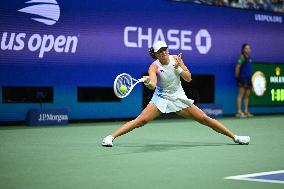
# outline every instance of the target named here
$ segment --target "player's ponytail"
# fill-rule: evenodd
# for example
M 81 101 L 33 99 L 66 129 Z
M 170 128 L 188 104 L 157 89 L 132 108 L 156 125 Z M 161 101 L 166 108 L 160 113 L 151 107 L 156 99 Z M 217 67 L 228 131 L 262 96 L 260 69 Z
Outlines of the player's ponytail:
M 153 47 L 152 47 L 148 49 L 149 54 L 153 59 L 157 59 L 157 57 L 155 55 Z

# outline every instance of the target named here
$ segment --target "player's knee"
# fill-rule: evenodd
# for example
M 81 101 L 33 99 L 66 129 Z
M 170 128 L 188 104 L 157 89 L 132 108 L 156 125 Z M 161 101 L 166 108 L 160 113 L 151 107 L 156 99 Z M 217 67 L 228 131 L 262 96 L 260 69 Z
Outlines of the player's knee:
M 141 122 L 141 126 L 143 126 L 149 122 L 149 121 L 146 117 L 142 117 L 140 121 L 141 121 L 140 124 Z
M 201 117 L 199 122 L 204 125 L 209 125 L 209 124 L 211 120 L 211 118 L 205 114 L 204 113 Z
M 138 121 L 138 125 L 137 123 L 136 128 L 142 127 L 143 126 L 149 122 L 149 121 L 146 117 L 142 116 L 144 117 L 139 117 Z

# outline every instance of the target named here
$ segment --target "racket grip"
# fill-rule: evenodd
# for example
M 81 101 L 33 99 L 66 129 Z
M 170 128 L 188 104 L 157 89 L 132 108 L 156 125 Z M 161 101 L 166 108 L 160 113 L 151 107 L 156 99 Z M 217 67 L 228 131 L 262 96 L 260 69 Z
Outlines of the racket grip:
M 141 82 L 145 82 L 147 80 L 145 78 L 141 78 L 137 81 Z

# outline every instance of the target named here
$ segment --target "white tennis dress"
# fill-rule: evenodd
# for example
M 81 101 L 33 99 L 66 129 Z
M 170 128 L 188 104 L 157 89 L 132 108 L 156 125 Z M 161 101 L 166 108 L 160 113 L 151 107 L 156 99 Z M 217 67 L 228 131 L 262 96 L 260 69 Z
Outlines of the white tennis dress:
M 159 110 L 163 113 L 177 112 L 178 111 L 191 106 L 193 104 L 194 100 L 190 99 L 188 99 L 181 85 L 180 76 L 174 66 L 175 66 L 175 62 L 174 57 L 171 55 L 169 56 L 170 60 L 169 64 L 165 65 L 161 64 L 158 59 L 153 63 L 156 64 L 158 68 L 157 79 L 157 83 L 155 91 L 152 98 L 150 102 L 151 103 L 155 104 Z

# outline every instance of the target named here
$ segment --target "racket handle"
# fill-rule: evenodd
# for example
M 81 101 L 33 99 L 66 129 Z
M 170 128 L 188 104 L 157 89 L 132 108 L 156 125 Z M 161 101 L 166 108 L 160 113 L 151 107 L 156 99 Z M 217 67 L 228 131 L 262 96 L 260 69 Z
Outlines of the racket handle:
M 145 82 L 146 79 L 145 78 L 141 78 L 137 81 L 141 82 Z
M 146 79 L 147 80 L 146 78 L 142 78 L 138 80 L 141 82 L 144 82 L 144 83 L 147 87 L 148 86 L 151 84 L 151 80 L 148 81 L 150 82 L 145 83 Z

